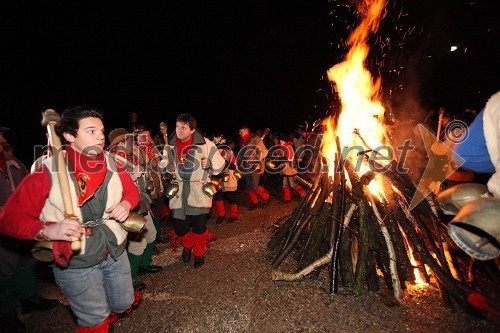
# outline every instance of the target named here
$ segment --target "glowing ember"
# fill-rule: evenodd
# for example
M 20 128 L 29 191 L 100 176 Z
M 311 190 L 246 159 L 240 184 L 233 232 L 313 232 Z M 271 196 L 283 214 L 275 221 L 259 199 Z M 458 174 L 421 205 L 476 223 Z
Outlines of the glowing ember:
M 379 202 L 384 202 L 382 201 L 388 202 L 388 200 L 383 189 L 381 185 L 381 181 L 378 176 L 368 185 L 369 192 L 375 196 L 376 196 Z

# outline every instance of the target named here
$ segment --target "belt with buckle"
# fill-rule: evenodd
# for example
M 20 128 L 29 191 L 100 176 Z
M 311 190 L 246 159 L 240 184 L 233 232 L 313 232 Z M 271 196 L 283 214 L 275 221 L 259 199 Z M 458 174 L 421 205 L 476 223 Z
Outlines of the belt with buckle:
M 108 220 L 103 218 L 102 218 L 98 218 L 95 220 L 87 221 L 81 225 L 85 228 L 85 236 L 92 236 L 93 234 L 93 228 L 106 222 Z

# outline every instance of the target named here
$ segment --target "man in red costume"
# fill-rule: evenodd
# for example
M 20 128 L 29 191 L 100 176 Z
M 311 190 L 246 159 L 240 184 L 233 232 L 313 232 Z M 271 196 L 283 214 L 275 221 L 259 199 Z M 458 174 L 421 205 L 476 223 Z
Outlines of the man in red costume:
M 210 180 L 210 175 L 222 172 L 225 166 L 225 160 L 220 154 L 214 143 L 203 136 L 197 128 L 197 123 L 195 118 L 187 114 L 181 114 L 177 116 L 175 135 L 171 136 L 166 147 L 169 152 L 163 155 L 168 158 L 167 171 L 175 174 L 175 178 L 179 185 L 179 192 L 170 199 L 169 203 L 174 219 L 174 231 L 179 237 L 184 249 L 181 257 L 186 264 L 190 261 L 192 251 L 194 255 L 194 268 L 203 267 L 208 234 L 206 226 L 207 215 L 210 211 L 212 206 L 212 198 L 203 192 L 203 185 Z
M 157 273 L 161 271 L 163 267 L 156 265 L 152 265 L 152 259 L 154 243 L 157 233 L 150 211 L 151 207 L 152 197 L 148 189 L 149 183 L 147 173 L 152 172 L 149 157 L 154 155 L 147 154 L 145 150 L 141 146 L 137 145 L 134 139 L 134 134 L 128 132 L 123 128 L 117 128 L 110 132 L 109 137 L 110 145 L 108 148 L 110 155 L 116 157 L 117 161 L 122 162 L 133 180 L 140 194 L 140 203 L 137 212 L 146 219 L 144 230 L 138 235 L 132 235 L 135 237 L 129 237 L 129 242 L 127 250 L 131 271 L 134 288 L 137 292 L 143 290 L 146 286 L 144 283 L 137 280 L 137 275 L 148 273 Z
M 238 220 L 239 216 L 236 198 L 238 183 L 238 178 L 236 175 L 237 168 L 236 167 L 237 160 L 231 148 L 226 144 L 226 140 L 221 133 L 219 136 L 214 137 L 214 142 L 218 148 L 221 155 L 226 161 L 227 167 L 224 175 L 228 177 L 226 181 L 221 177 L 222 189 L 215 194 L 214 199 L 218 217 L 215 224 L 219 224 L 224 221 L 226 214 L 226 210 L 224 204 L 224 197 L 226 197 L 229 203 L 229 216 L 228 223 L 232 223 Z
M 28 240 L 52 240 L 55 259 L 57 264 L 53 269 L 56 282 L 61 289 L 77 319 L 78 325 L 77 332 L 107 332 L 117 313 L 127 313 L 136 305 L 129 264 L 125 250 L 127 233 L 119 224 L 127 219 L 130 209 L 136 206 L 139 200 L 138 191 L 125 168 L 117 164 L 103 152 L 105 142 L 104 127 L 101 114 L 97 110 L 81 107 L 73 107 L 64 111 L 56 129 L 58 136 L 64 139 L 70 189 L 74 214 L 80 221 L 66 218 L 59 180 L 53 166 L 52 158 L 44 159 L 42 167 L 32 174 L 28 175 L 12 195 L 4 207 L 4 217 L 0 222 L 0 232 L 11 237 Z M 81 238 L 81 251 L 73 253 L 70 246 L 71 237 Z M 92 221 L 92 227 L 83 228 L 79 221 L 86 222 Z
M 283 164 L 281 173 L 283 177 L 283 202 L 287 203 L 291 202 L 291 189 L 293 189 L 302 197 L 306 196 L 306 191 L 295 181 L 294 176 L 298 173 L 293 167 L 294 159 L 294 155 L 293 144 L 291 141 L 287 142 L 280 140 L 280 145 L 278 149 L 278 154 L 285 158 L 285 162 Z
M 270 197 L 269 192 L 260 184 L 261 176 L 265 173 L 264 160 L 267 154 L 267 150 L 261 138 L 255 134 L 250 132 L 248 125 L 242 125 L 239 130 L 239 132 L 241 139 L 241 149 L 237 156 L 240 169 L 243 173 L 246 187 L 245 191 L 249 196 L 251 203 L 249 210 L 252 210 L 258 207 L 264 208 L 267 207 Z M 259 204 L 259 196 L 263 203 Z

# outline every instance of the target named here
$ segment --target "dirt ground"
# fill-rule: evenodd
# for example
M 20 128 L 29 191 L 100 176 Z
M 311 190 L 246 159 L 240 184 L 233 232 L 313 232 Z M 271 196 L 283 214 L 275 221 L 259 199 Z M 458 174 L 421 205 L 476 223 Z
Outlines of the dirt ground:
M 243 192 L 239 194 L 240 210 L 240 220 L 235 223 L 215 225 L 216 215 L 214 211 L 208 222 L 209 230 L 217 235 L 217 240 L 212 243 L 207 253 L 205 266 L 194 270 L 192 262 L 184 265 L 180 258 L 182 247 L 173 252 L 169 244 L 158 244 L 161 253 L 153 257 L 154 263 L 165 267 L 161 273 L 140 276 L 140 280 L 147 284 L 140 307 L 129 316 L 118 321 L 113 328 L 116 333 L 131 332 L 390 332 L 498 332 L 499 318 L 488 314 L 486 318 L 479 318 L 464 313 L 460 308 L 448 309 L 442 305 L 435 284 L 422 288 L 411 287 L 404 294 L 402 305 L 393 307 L 385 305 L 383 292 L 378 294 L 368 292 L 358 297 L 353 295 L 351 290 L 343 289 L 337 294 L 329 294 L 326 269 L 316 278 L 308 278 L 298 282 L 272 282 L 271 277 L 271 258 L 265 247 L 274 229 L 273 223 L 281 217 L 290 213 L 298 202 L 297 198 L 289 204 L 283 204 L 276 190 L 268 208 L 250 211 L 245 208 L 248 204 Z M 73 332 L 77 326 L 67 304 L 51 277 L 51 271 L 47 270 L 40 280 L 40 294 L 45 297 L 58 298 L 63 304 L 45 313 L 35 312 L 21 316 L 27 327 L 27 332 Z

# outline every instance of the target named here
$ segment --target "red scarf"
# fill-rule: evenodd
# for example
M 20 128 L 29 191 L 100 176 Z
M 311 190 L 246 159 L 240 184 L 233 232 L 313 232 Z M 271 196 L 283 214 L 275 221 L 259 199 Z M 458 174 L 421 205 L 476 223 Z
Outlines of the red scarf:
M 137 166 L 139 161 L 139 159 L 133 155 L 127 155 L 124 151 L 116 149 L 118 148 L 118 145 L 114 145 L 109 151 L 111 154 L 115 154 L 125 159 L 135 166 Z
M 286 158 L 290 161 L 292 161 L 294 157 L 293 143 L 291 142 L 286 142 L 284 146 L 286 150 Z
M 246 145 L 248 142 L 250 138 L 250 133 L 245 134 L 247 135 L 242 136 L 242 145 Z
M 146 153 L 149 159 L 149 160 L 153 160 L 155 157 L 154 151 L 154 147 L 153 143 L 146 144 L 144 143 L 138 143 L 138 144 Z
M 69 163 L 72 167 L 77 182 L 78 194 L 78 206 L 81 206 L 94 195 L 103 182 L 107 171 L 107 166 L 104 152 L 94 157 L 92 157 L 82 154 L 67 146 L 65 149 L 67 153 L 67 158 Z
M 193 134 L 185 141 L 183 141 L 178 138 L 176 138 L 176 146 L 178 161 L 180 164 L 184 164 L 185 161 L 182 159 L 188 154 L 188 150 L 186 148 L 192 145 L 194 138 Z

